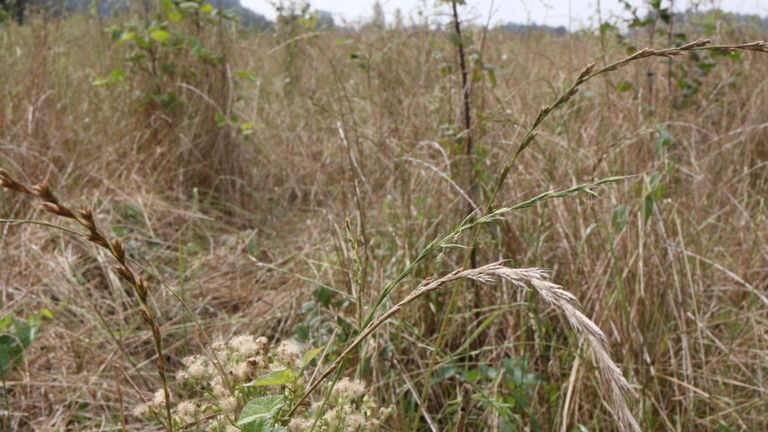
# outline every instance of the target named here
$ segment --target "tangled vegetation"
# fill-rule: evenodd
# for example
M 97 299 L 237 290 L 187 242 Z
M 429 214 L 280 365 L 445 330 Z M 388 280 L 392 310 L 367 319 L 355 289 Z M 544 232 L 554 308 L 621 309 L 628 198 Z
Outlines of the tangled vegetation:
M 379 9 L 372 22 L 351 30 L 324 25 L 307 5 L 279 3 L 277 21 L 266 31 L 240 28 L 236 17 L 218 9 L 213 1 L 147 1 L 110 18 L 86 11 L 54 19 L 42 12 L 28 12 L 24 24 L 0 23 L 0 245 L 1 430 L 332 431 L 399 430 L 761 430 L 768 420 L 768 350 L 764 341 L 768 324 L 768 141 L 768 47 L 761 30 L 714 13 L 685 20 L 653 1 L 646 17 L 628 4 L 629 21 L 563 35 L 545 30 L 517 33 L 464 20 L 463 1 L 440 2 L 441 21 L 387 24 Z

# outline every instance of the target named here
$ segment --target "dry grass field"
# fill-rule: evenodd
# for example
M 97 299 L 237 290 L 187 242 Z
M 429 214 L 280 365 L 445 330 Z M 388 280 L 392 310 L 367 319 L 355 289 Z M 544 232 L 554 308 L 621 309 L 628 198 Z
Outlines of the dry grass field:
M 466 25 L 461 35 L 422 28 L 294 31 L 278 35 L 237 32 L 220 20 L 174 22 L 149 33 L 149 49 L 138 47 L 125 18 L 112 23 L 85 14 L 58 21 L 34 15 L 25 26 L 0 26 L 0 182 L 0 295 L 2 386 L 0 427 L 3 431 L 148 430 L 311 430 L 344 430 L 758 431 L 768 429 L 768 54 L 755 46 L 737 54 L 700 50 L 638 59 L 579 84 L 579 91 L 543 116 L 533 141 L 524 138 L 539 115 L 595 61 L 594 71 L 629 54 L 614 34 L 516 35 Z M 715 44 L 742 44 L 765 38 L 744 27 L 720 25 L 707 36 Z M 242 421 L 256 396 L 280 402 L 264 422 Z M 465 51 L 469 82 L 470 130 L 465 125 L 459 46 Z M 167 417 L 159 368 L 165 368 L 172 422 Z M 638 49 L 651 44 L 640 33 L 630 42 Z M 37 186 L 45 180 L 59 204 Z M 655 39 L 653 48 L 667 48 L 666 36 Z M 319 386 L 296 405 L 313 382 Z

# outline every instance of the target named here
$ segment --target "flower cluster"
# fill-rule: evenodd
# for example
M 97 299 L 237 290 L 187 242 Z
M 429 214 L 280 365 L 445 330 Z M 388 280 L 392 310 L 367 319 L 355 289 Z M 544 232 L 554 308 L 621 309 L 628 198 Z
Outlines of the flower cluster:
M 260 418 L 252 421 L 267 422 L 279 430 L 304 431 L 313 429 L 320 432 L 362 431 L 374 430 L 384 411 L 377 408 L 363 382 L 344 378 L 336 383 L 324 407 L 321 401 L 294 414 L 293 419 L 286 418 L 289 409 L 304 389 L 302 385 L 306 366 L 320 350 L 316 349 L 305 353 L 302 345 L 293 340 L 286 340 L 271 348 L 267 338 L 241 334 L 226 341 L 213 343 L 207 355 L 194 355 L 183 359 L 184 368 L 176 376 L 180 389 L 175 393 L 189 395 L 185 400 L 176 399 L 172 419 L 175 429 L 221 432 L 248 430 L 249 414 L 255 406 L 270 406 L 270 419 Z M 161 389 L 147 402 L 134 409 L 134 416 L 160 419 L 164 405 L 164 393 Z
M 177 382 L 191 391 L 193 398 L 176 403 L 173 414 L 173 421 L 177 427 L 195 430 L 218 431 L 232 431 L 239 430 L 235 425 L 241 410 L 250 395 L 243 386 L 260 374 L 268 370 L 275 362 L 270 360 L 271 355 L 268 349 L 269 342 L 267 338 L 248 335 L 239 335 L 226 342 L 217 342 L 212 345 L 208 355 L 193 355 L 182 360 L 185 367 L 176 374 Z M 133 415 L 140 417 L 161 412 L 164 391 L 160 390 L 154 395 L 153 400 L 135 407 Z
M 331 392 L 331 396 L 324 407 L 321 401 L 313 404 L 311 408 L 300 416 L 292 419 L 289 424 L 289 431 L 294 432 L 301 432 L 313 430 L 323 432 L 361 432 L 378 430 L 380 425 L 392 412 L 392 408 L 386 409 L 379 409 L 373 399 L 367 394 L 368 390 L 364 382 L 347 378 L 343 378 L 336 383 Z

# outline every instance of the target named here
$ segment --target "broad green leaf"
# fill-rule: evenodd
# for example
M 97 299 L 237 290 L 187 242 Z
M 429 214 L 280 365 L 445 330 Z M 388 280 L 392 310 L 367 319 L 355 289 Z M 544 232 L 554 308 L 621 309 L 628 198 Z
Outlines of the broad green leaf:
M 240 417 L 235 425 L 242 426 L 257 422 L 263 423 L 263 426 L 268 426 L 272 418 L 284 404 L 284 396 L 267 396 L 255 398 L 246 403 L 241 412 Z M 256 430 L 264 430 L 263 427 Z
M 281 370 L 272 371 L 258 377 L 251 382 L 244 385 L 247 387 L 257 387 L 281 385 L 286 385 L 292 383 L 295 378 L 294 373 L 289 369 L 283 369 Z
M 172 10 L 175 8 L 172 0 L 162 0 L 162 3 L 161 1 L 163 11 L 167 12 Z
M 149 50 L 151 46 L 148 40 L 138 36 L 135 37 L 135 42 L 138 47 L 143 49 L 145 50 Z
M 23 352 L 23 349 L 18 340 L 10 335 L 5 334 L 0 336 L 0 374 L 5 375 L 8 370 L 20 360 Z
M 153 39 L 159 42 L 165 42 L 169 40 L 171 35 L 167 31 L 159 29 L 154 29 L 150 34 Z
M 333 296 L 332 290 L 328 286 L 324 285 L 319 285 L 313 293 L 313 296 L 322 304 L 327 307 L 329 306 Z
M 317 347 L 306 351 L 302 359 L 302 365 L 306 366 L 308 364 L 322 351 L 322 347 Z
M 209 14 L 213 11 L 213 8 L 211 4 L 207 3 L 200 7 L 200 10 L 202 13 Z
M 168 20 L 173 23 L 180 22 L 183 18 L 182 14 L 178 11 L 178 10 L 175 9 L 168 11 L 167 16 Z
M 127 42 L 131 41 L 136 37 L 136 33 L 132 31 L 128 31 L 128 32 L 123 33 L 121 37 L 120 38 L 120 42 Z
M 21 319 L 13 318 L 13 322 L 16 335 L 23 348 L 27 348 L 31 343 L 34 339 L 37 331 L 37 326 L 25 320 Z
M 0 319 L 0 332 L 6 331 L 4 330 L 9 327 L 12 322 L 12 316 L 9 315 Z

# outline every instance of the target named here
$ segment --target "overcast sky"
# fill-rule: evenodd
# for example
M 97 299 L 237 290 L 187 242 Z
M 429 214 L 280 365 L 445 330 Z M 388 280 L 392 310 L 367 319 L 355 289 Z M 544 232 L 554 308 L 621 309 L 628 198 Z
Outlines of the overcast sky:
M 465 13 L 483 21 L 487 20 L 492 3 L 494 12 L 491 19 L 491 24 L 503 22 L 534 23 L 568 27 L 569 14 L 572 18 L 572 27 L 576 28 L 583 25 L 588 25 L 595 22 L 597 0 L 466 0 L 467 8 Z M 311 8 L 330 11 L 338 21 L 344 20 L 357 21 L 371 15 L 373 0 L 310 0 Z M 715 4 L 725 10 L 743 13 L 756 13 L 764 16 L 768 15 L 768 0 L 705 0 L 704 3 Z M 380 0 L 388 19 L 391 18 L 395 10 L 400 8 L 406 18 L 421 5 L 427 4 L 427 11 L 434 10 L 435 0 Z M 275 15 L 271 0 L 241 0 L 242 4 L 272 19 Z M 626 17 L 618 0 L 600 0 L 604 17 L 615 15 Z M 683 10 L 692 0 L 675 0 L 676 10 Z M 645 0 L 629 0 L 631 4 L 641 5 Z M 447 6 L 442 6 L 437 10 L 448 11 Z M 662 0 L 665 5 L 670 0 Z

